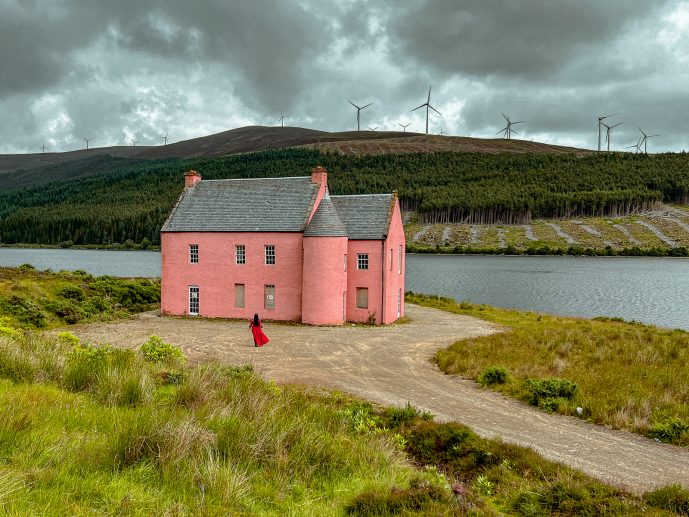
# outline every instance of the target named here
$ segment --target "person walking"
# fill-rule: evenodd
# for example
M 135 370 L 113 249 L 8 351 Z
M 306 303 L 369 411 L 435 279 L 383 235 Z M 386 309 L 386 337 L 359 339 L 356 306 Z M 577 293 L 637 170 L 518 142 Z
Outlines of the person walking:
M 260 347 L 269 342 L 268 337 L 264 333 L 262 329 L 262 323 L 257 313 L 256 313 L 252 321 L 250 321 L 250 325 L 249 327 L 252 332 L 254 340 L 254 347 Z

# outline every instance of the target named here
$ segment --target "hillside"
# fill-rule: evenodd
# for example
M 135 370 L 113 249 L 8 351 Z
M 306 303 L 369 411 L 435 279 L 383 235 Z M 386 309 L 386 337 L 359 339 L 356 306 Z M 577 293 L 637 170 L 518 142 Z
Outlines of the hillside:
M 59 165 L 104 155 L 120 158 L 128 158 L 146 160 L 164 158 L 208 157 L 300 146 L 313 147 L 325 151 L 358 154 L 383 154 L 389 152 L 434 152 L 443 151 L 466 152 L 522 152 L 557 153 L 570 152 L 585 153 L 589 151 L 519 140 L 483 139 L 429 135 L 391 131 L 328 132 L 296 127 L 279 127 L 249 126 L 167 145 L 149 146 L 122 146 L 93 148 L 60 153 L 43 153 L 0 155 L 0 178 L 5 174 L 21 170 L 29 170 Z
M 529 225 L 534 219 L 599 217 L 618 218 L 635 213 L 659 209 L 662 202 L 684 204 L 689 200 L 689 161 L 684 153 L 663 155 L 546 153 L 469 153 L 447 152 L 370 155 L 323 153 L 316 149 L 292 148 L 218 157 L 174 158 L 147 160 L 128 158 L 96 157 L 19 174 L 0 176 L 5 191 L 0 193 L 0 238 L 3 243 L 55 244 L 66 241 L 82 244 L 140 243 L 144 238 L 155 244 L 159 242 L 158 231 L 182 189 L 182 173 L 192 168 L 200 171 L 205 179 L 302 176 L 319 163 L 328 169 L 331 192 L 335 194 L 359 194 L 398 191 L 402 209 L 417 213 L 416 220 L 421 225 L 462 223 L 476 225 Z M 37 184 L 29 187 L 11 181 L 33 181 Z M 600 248 L 607 246 L 602 238 Z

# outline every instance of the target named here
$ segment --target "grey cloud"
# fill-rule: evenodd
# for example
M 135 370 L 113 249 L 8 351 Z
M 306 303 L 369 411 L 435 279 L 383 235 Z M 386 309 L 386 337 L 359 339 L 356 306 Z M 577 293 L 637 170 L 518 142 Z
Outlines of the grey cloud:
M 571 60 L 583 54 L 594 55 L 598 53 L 606 54 L 606 45 L 635 20 L 648 16 L 667 2 L 648 2 L 641 0 L 609 0 L 605 2 L 594 0 L 531 0 L 525 1 L 469 0 L 458 2 L 451 0 L 425 0 L 411 9 L 391 11 L 389 26 L 391 45 L 397 59 L 415 63 L 447 77 L 454 74 L 478 76 L 505 76 L 532 81 L 549 79 Z

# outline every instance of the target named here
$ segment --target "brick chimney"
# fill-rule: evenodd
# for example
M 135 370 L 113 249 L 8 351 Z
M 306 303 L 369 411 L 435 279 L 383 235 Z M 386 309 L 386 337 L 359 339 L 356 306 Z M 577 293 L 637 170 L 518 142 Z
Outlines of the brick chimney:
M 327 170 L 323 167 L 319 165 L 311 170 L 311 182 L 313 183 L 320 184 L 321 188 L 327 187 Z
M 195 170 L 188 170 L 184 175 L 185 185 L 185 189 L 193 186 L 202 179 L 201 175 Z

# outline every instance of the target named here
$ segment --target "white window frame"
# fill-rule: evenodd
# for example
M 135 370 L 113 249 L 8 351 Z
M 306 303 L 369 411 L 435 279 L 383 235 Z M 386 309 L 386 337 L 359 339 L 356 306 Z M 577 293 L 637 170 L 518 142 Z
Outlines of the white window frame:
M 369 254 L 367 253 L 358 253 L 357 256 L 357 269 L 360 270 L 368 270 L 369 268 Z
M 194 316 L 199 315 L 200 311 L 200 289 L 198 285 L 188 285 L 188 314 Z M 195 305 L 195 310 L 193 309 Z M 195 294 L 195 296 L 192 295 Z
M 398 293 L 397 313 L 397 318 L 400 318 L 401 316 L 402 296 L 402 290 L 403 289 L 399 288 Z
M 344 254 L 344 272 L 347 272 L 347 254 Z
M 275 265 L 276 263 L 276 252 L 275 245 L 266 245 L 264 246 L 265 258 L 265 265 Z
M 398 274 L 402 274 L 402 270 L 403 250 L 403 246 L 399 244 L 398 251 Z
M 392 273 L 393 269 L 393 260 L 394 256 L 393 249 L 392 247 L 390 250 L 390 270 Z
M 246 265 L 246 248 L 244 244 L 236 244 L 235 247 L 235 265 Z
M 189 263 L 194 264 L 195 264 L 199 263 L 199 245 L 197 244 L 189 244 Z

